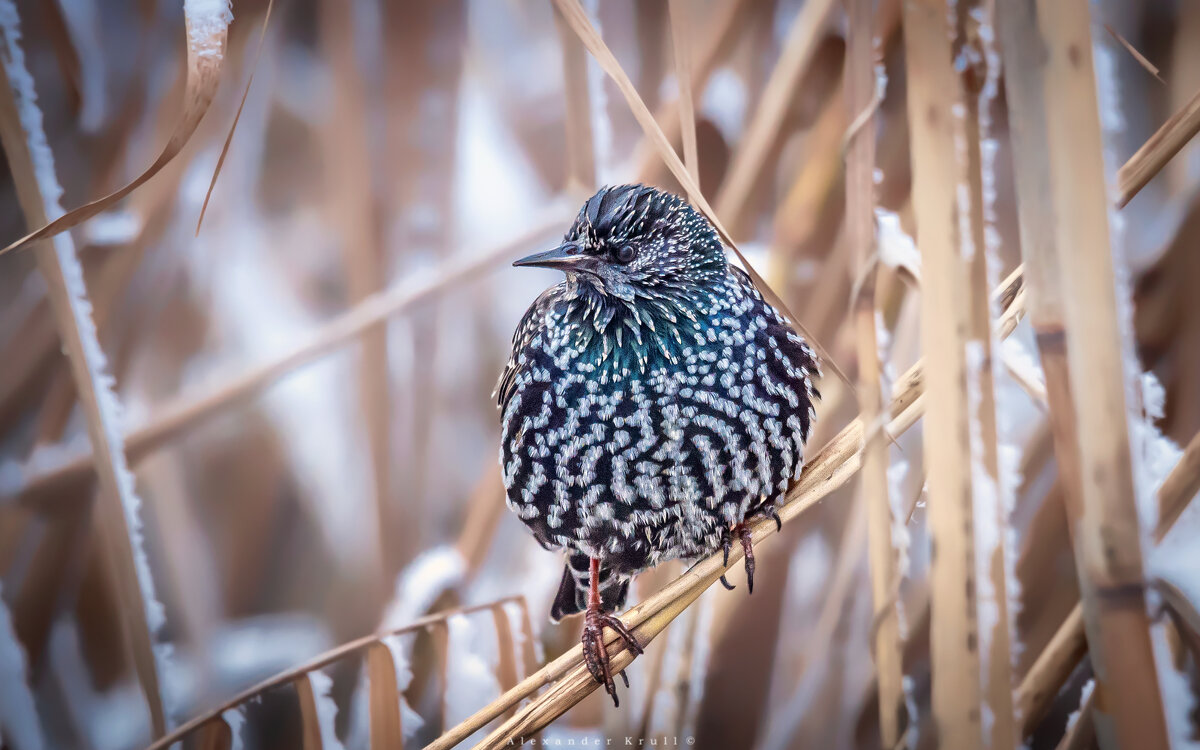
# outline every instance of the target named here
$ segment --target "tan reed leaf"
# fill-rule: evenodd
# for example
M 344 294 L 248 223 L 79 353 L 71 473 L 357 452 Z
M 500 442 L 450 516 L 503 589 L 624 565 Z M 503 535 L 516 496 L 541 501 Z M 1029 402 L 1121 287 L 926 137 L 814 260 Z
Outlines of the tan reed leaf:
M 104 196 L 65 213 L 52 221 L 38 223 L 38 228 L 0 250 L 0 255 L 29 246 L 35 240 L 54 236 L 95 216 L 124 198 L 155 175 L 181 152 L 210 106 L 218 87 L 227 37 L 229 16 L 207 13 L 201 17 L 191 12 L 192 5 L 184 3 L 186 25 L 188 70 L 185 88 L 183 109 L 176 127 L 157 159 L 144 171 L 124 186 Z
M 297 694 L 298 704 L 301 722 L 301 750 L 323 750 L 323 744 L 320 728 L 320 720 L 313 687 L 310 676 L 306 674 L 295 678 L 292 682 Z

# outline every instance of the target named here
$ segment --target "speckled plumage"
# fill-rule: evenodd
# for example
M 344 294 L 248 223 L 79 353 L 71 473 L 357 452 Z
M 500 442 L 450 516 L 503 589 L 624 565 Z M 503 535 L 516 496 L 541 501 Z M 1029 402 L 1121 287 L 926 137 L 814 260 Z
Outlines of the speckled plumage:
M 757 513 L 770 513 L 800 470 L 818 393 L 811 382 L 820 374 L 815 355 L 739 269 L 727 263 L 722 243 L 708 221 L 678 197 L 642 185 L 604 188 L 585 204 L 563 242 L 580 267 L 568 268 L 566 280 L 540 294 L 519 324 L 497 391 L 502 414 L 501 467 L 509 505 L 545 547 L 568 550 L 568 563 L 552 615 L 556 619 L 585 608 L 589 557 L 601 560 L 600 588 L 605 612 L 622 606 L 630 576 L 669 559 L 694 558 L 718 550 L 730 527 Z

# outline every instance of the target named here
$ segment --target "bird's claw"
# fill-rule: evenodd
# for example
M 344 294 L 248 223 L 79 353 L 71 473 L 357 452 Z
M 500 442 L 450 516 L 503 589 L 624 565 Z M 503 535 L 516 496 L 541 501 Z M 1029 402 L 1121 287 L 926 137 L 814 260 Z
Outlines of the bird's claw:
M 727 568 L 732 545 L 732 537 L 730 529 L 726 528 L 722 537 L 723 555 L 723 566 Z M 729 582 L 723 573 L 719 579 L 726 590 L 732 590 L 737 587 Z
M 633 653 L 640 655 L 645 651 L 621 620 L 612 615 L 590 609 L 586 611 L 582 636 L 582 649 L 586 666 L 594 679 L 605 687 L 606 691 L 612 698 L 615 706 L 620 706 L 611 668 L 610 658 L 604 642 L 603 627 L 607 626 L 616 632 Z M 625 670 L 618 672 L 628 689 L 629 683 Z

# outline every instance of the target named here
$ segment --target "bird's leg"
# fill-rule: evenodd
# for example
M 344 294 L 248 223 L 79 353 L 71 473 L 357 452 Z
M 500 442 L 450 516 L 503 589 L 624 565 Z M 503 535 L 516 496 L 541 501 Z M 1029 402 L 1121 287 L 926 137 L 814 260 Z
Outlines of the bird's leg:
M 620 706 L 611 669 L 610 658 L 604 643 L 603 628 L 607 626 L 614 630 L 625 643 L 630 650 L 639 655 L 643 653 L 643 649 L 634 636 L 618 618 L 602 611 L 602 607 L 599 584 L 599 573 L 600 561 L 593 557 L 590 561 L 590 580 L 588 601 L 585 613 L 582 637 L 582 649 L 585 662 L 590 673 L 597 682 L 603 685 L 613 700 L 615 706 Z M 628 688 L 628 679 L 622 670 L 621 675 Z
M 749 525 L 744 522 L 734 527 L 737 533 L 743 548 L 745 558 L 744 562 L 747 579 L 748 593 L 752 594 L 753 589 L 755 566 L 755 558 L 752 543 L 752 534 Z

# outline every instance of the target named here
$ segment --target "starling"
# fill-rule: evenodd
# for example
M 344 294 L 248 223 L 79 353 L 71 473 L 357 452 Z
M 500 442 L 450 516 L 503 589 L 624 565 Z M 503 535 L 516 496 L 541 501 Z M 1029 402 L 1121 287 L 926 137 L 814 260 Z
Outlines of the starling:
M 587 201 L 559 246 L 513 263 L 561 269 L 566 280 L 540 294 L 519 323 L 496 393 L 502 414 L 501 466 L 508 504 L 545 548 L 566 550 L 566 564 L 551 614 L 552 621 L 584 611 L 583 652 L 590 672 L 618 702 L 601 629 L 607 624 L 638 654 L 642 647 L 612 613 L 623 606 L 632 576 L 669 559 L 694 559 L 729 547 L 736 537 L 745 548 L 748 587 L 752 592 L 754 563 L 747 521 L 755 516 L 779 519 L 775 509 L 802 466 L 803 448 L 813 422 L 819 366 L 813 351 L 762 296 L 742 270 L 728 263 L 721 239 L 707 219 L 676 195 L 637 184 L 603 188 Z

